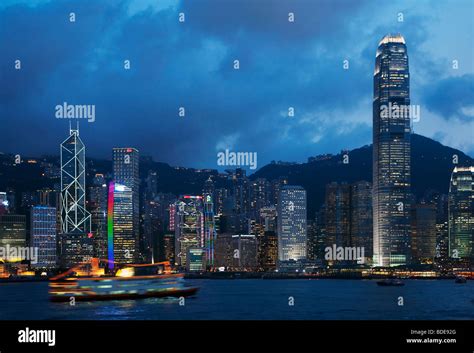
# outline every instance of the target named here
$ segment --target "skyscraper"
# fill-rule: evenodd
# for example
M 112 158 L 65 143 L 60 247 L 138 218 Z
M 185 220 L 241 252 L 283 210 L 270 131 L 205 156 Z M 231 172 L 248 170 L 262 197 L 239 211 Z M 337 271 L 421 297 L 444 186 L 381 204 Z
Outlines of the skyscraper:
M 32 247 L 38 248 L 38 256 L 37 263 L 31 265 L 34 267 L 39 268 L 55 268 L 57 259 L 56 254 L 57 250 L 56 237 L 56 208 L 44 206 L 36 206 L 31 209 L 31 228 L 30 242 Z
M 70 128 L 70 135 L 60 146 L 61 174 L 61 192 L 60 197 L 61 219 L 61 230 L 63 234 L 76 233 L 89 233 L 91 230 L 91 220 L 90 215 L 86 209 L 85 182 L 85 147 L 79 136 L 79 128 L 74 129 Z
M 436 253 L 436 206 L 432 204 L 418 204 L 413 206 L 411 212 L 411 241 L 412 263 L 416 264 L 421 263 L 433 263 Z
M 351 207 L 351 189 L 349 184 L 333 182 L 326 186 L 325 203 L 326 206 L 325 211 L 326 236 L 326 247 L 332 247 L 335 243 L 337 247 L 346 247 L 350 246 Z
M 473 249 L 474 241 L 474 166 L 468 167 L 455 167 L 452 173 L 448 198 L 448 213 L 449 235 L 449 256 L 453 258 L 474 258 L 474 253 Z
M 133 261 L 138 261 L 140 257 L 139 252 L 140 237 L 139 230 L 139 187 L 140 183 L 139 174 L 139 153 L 138 149 L 126 147 L 128 148 L 113 148 L 113 177 L 115 184 L 123 186 L 127 188 L 131 191 L 131 200 L 132 204 L 131 215 L 132 227 L 131 231 L 134 239 L 122 244 L 124 246 L 131 246 L 134 248 L 123 249 L 123 251 L 127 251 L 127 254 L 133 254 Z
M 410 102 L 409 83 L 409 70 L 407 50 L 404 38 L 399 34 L 394 35 L 388 34 L 380 41 L 377 49 L 374 76 L 373 123 L 373 241 L 374 266 L 392 266 L 403 265 L 409 262 L 410 252 L 410 152 L 411 147 L 410 138 L 411 131 L 409 107 Z
M 185 195 L 174 204 L 175 211 L 170 213 L 174 215 L 175 243 L 175 260 L 179 266 L 186 267 L 188 251 L 191 248 L 204 248 L 204 222 L 203 203 L 202 196 L 197 196 Z
M 306 221 L 307 216 L 306 201 L 306 191 L 300 186 L 284 185 L 281 188 L 278 200 L 277 211 L 278 217 L 277 221 L 278 235 L 278 259 L 279 263 L 286 261 L 293 260 L 297 261 L 306 259 L 307 228 Z
M 60 207 L 60 224 L 61 233 L 58 240 L 60 266 L 65 268 L 73 266 L 79 262 L 87 262 L 93 255 L 93 235 L 91 232 L 91 217 L 89 213 L 86 209 L 85 160 L 85 147 L 79 136 L 79 128 L 74 129 L 70 128 L 70 136 L 60 144 L 61 178 Z
M 364 256 L 371 259 L 373 255 L 373 223 L 372 200 L 372 184 L 366 181 L 360 181 L 352 184 L 351 185 L 351 246 L 364 248 Z
M 107 259 L 107 195 L 108 189 L 104 177 L 100 174 L 96 174 L 93 181 L 93 186 L 89 187 L 88 208 L 91 214 L 91 230 L 94 235 L 94 257 L 101 259 Z
M 112 267 L 113 262 L 120 263 L 132 263 L 136 262 L 138 249 L 137 240 L 133 230 L 133 191 L 128 187 L 111 181 L 109 185 L 108 204 L 108 253 L 109 267 Z

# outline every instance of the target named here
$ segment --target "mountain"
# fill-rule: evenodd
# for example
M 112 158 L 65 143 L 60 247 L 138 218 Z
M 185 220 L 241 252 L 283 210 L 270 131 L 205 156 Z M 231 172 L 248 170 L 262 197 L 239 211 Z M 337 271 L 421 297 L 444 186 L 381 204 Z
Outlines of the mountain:
M 321 156 L 313 158 L 307 163 L 273 163 L 266 165 L 250 176 L 251 181 L 260 178 L 272 180 L 282 176 L 288 177 L 289 183 L 302 186 L 307 190 L 308 208 L 308 217 L 312 218 L 324 201 L 325 185 L 333 181 L 349 183 L 362 180 L 372 181 L 372 146 L 365 146 L 348 152 L 349 158 L 349 164 L 343 164 L 343 154 Z M 474 160 L 460 151 L 443 145 L 431 139 L 413 133 L 412 138 L 412 191 L 417 198 L 421 197 L 427 190 L 434 190 L 444 193 L 448 192 L 451 173 L 454 167 L 453 160 L 453 155 L 458 155 L 458 165 L 474 165 Z M 165 163 L 156 162 L 147 157 L 142 157 L 140 163 L 140 176 L 144 180 L 149 170 L 155 170 L 158 176 L 158 187 L 160 192 L 170 192 L 176 195 L 185 194 L 201 194 L 205 180 L 211 175 L 217 187 L 230 186 L 229 181 L 215 170 L 211 169 L 196 169 L 180 167 L 173 167 Z M 46 156 L 36 159 L 37 163 L 23 163 L 16 166 L 12 166 L 13 156 L 0 154 L 0 191 L 4 191 L 8 187 L 12 187 L 18 192 L 35 190 L 42 187 L 51 186 L 59 182 L 59 178 L 51 179 L 44 175 L 44 163 L 48 163 L 58 166 L 60 159 L 56 156 Z M 91 185 L 92 176 L 96 173 L 102 173 L 111 178 L 112 164 L 107 160 L 87 159 L 87 185 Z
M 355 149 L 349 152 L 349 164 L 343 164 L 343 154 L 328 156 L 312 162 L 297 164 L 268 164 L 252 175 L 252 179 L 261 178 L 274 179 L 280 176 L 287 176 L 290 184 L 303 186 L 307 190 L 308 210 L 308 217 L 313 218 L 314 213 L 324 203 L 325 185 L 333 181 L 350 183 L 362 180 L 372 181 L 372 145 Z M 444 193 L 448 193 L 451 173 L 454 167 L 453 160 L 453 155 L 458 155 L 458 165 L 474 165 L 473 159 L 460 151 L 443 145 L 438 142 L 424 136 L 413 134 L 411 142 L 412 192 L 419 199 L 426 191 L 431 189 Z

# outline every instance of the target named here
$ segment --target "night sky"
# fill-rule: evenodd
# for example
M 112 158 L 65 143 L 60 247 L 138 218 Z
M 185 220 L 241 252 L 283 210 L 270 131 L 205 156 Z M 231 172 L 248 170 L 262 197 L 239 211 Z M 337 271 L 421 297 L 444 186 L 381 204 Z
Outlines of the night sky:
M 387 33 L 400 33 L 406 38 L 411 76 L 411 103 L 421 105 L 421 121 L 414 124 L 414 131 L 474 156 L 474 2 L 470 0 L 435 1 L 397 1 L 197 0 L 173 1 L 161 0 L 19 1 L 1 0 L 0 5 L 0 151 L 38 156 L 43 153 L 59 154 L 59 145 L 68 135 L 68 120 L 55 118 L 55 106 L 59 104 L 95 104 L 96 122 L 81 121 L 81 135 L 90 157 L 111 158 L 112 147 L 132 146 L 159 161 L 181 166 L 217 168 L 217 152 L 226 150 L 258 153 L 258 168 L 272 160 L 305 161 L 308 157 L 323 153 L 334 153 L 372 143 L 372 102 L 375 53 L 379 40 Z M 294 12 L 295 22 L 288 22 L 288 12 Z M 179 106 L 187 111 L 183 118 L 178 115 Z M 295 109 L 294 117 L 287 116 L 289 106 Z M 124 70 L 124 60 L 130 60 L 130 70 Z M 15 70 L 16 59 L 21 60 L 21 70 Z M 178 22 L 179 13 L 184 13 L 185 23 Z M 234 60 L 240 60 L 240 69 L 234 70 Z M 349 60 L 349 70 L 343 68 L 343 60 Z M 70 22 L 70 12 L 75 12 L 75 22 Z M 453 60 L 457 61 L 458 69 L 453 68 Z

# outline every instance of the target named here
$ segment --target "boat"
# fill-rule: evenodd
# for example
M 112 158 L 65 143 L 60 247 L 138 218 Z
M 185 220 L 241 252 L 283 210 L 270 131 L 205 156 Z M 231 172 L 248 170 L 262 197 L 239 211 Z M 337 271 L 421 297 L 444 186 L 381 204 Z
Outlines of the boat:
M 405 285 L 403 281 L 399 279 L 395 278 L 391 278 L 389 279 L 385 279 L 378 281 L 377 280 L 377 285 L 382 286 L 403 286 Z
M 467 283 L 467 281 L 466 277 L 460 276 L 456 276 L 455 283 L 462 284 Z
M 191 287 L 186 285 L 183 273 L 173 273 L 170 269 L 169 261 L 155 264 L 128 264 L 117 269 L 114 273 L 106 275 L 78 276 L 78 268 L 85 264 L 81 264 L 55 277 L 50 280 L 50 300 L 54 302 L 70 302 L 74 297 L 74 301 L 90 301 L 113 300 L 136 299 L 155 297 L 186 297 L 195 295 L 199 289 L 198 287 Z M 94 269 L 97 270 L 97 264 Z

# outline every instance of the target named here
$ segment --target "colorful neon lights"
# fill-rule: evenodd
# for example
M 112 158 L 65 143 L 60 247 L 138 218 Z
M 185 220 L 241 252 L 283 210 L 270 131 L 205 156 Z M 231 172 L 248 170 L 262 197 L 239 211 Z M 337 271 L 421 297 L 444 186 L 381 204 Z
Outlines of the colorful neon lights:
M 112 180 L 109 184 L 108 197 L 108 215 L 107 219 L 108 229 L 108 263 L 109 269 L 114 269 L 114 247 L 113 240 L 114 242 L 113 229 L 114 222 L 113 218 L 114 198 L 115 184 Z

